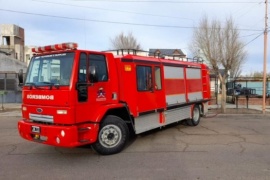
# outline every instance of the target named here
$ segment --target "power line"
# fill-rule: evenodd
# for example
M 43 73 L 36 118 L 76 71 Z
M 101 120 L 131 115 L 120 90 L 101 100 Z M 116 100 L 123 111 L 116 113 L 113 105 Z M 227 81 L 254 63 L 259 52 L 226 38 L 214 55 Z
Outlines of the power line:
M 241 18 L 242 16 L 246 15 L 246 14 L 251 12 L 251 10 L 254 10 L 256 6 L 260 6 L 263 2 L 258 2 L 258 3 L 254 5 L 253 3 L 247 10 L 246 9 L 244 13 L 243 13 L 239 16 L 237 16 L 237 19 Z
M 224 1 L 168 1 L 160 0 L 162 1 L 150 0 L 140 0 L 142 1 L 136 0 L 70 0 L 73 1 L 83 1 L 88 2 L 86 1 L 93 2 L 115 2 L 120 3 L 118 2 L 124 3 L 122 2 L 129 3 L 150 3 L 148 2 L 157 3 L 169 3 L 186 4 L 195 4 L 193 3 L 200 4 L 235 4 L 252 3 L 259 3 L 255 1 L 244 1 L 246 2 L 240 1 L 232 1 L 228 2 Z
M 261 33 L 252 33 L 254 34 L 245 35 L 238 37 L 241 38 L 248 37 L 257 35 L 261 35 Z
M 96 7 L 86 6 L 70 4 L 54 2 L 49 1 L 37 0 L 32 0 L 32 1 L 44 3 L 60 5 L 66 6 L 70 6 L 74 7 L 90 9 L 94 9 L 106 11 L 110 11 L 124 13 L 135 14 L 139 15 L 143 15 L 159 17 L 171 18 L 182 19 L 193 20 L 191 19 L 185 18 L 173 16 L 160 15 L 147 13 L 141 13 L 132 11 L 118 10 L 104 8 L 100 8 Z
M 241 12 L 244 12 L 247 7 L 245 6 L 241 6 L 239 9 L 231 13 L 234 14 Z M 258 5 L 260 5 L 264 2 L 262 0 L 261 2 L 257 2 Z M 248 7 L 253 7 L 254 5 L 255 4 L 250 4 L 252 5 L 248 4 L 251 5 Z
M 244 47 L 248 45 L 249 44 L 254 41 L 262 35 L 265 33 L 263 32 L 261 33 L 250 41 L 244 45 Z
M 90 19 L 80 18 L 70 17 L 60 16 L 44 14 L 36 13 L 27 12 L 4 9 L 1 9 L 0 7 L 0 11 L 4 11 L 13 13 L 17 13 L 31 15 L 47 17 L 57 18 L 73 20 L 85 21 L 89 21 L 103 23 L 120 24 L 127 25 L 144 26 L 157 27 L 172 28 L 176 28 L 191 29 L 195 27 L 182 26 L 168 25 L 146 24 L 140 23 L 118 22 L 119 21 L 108 21 L 102 20 Z M 257 31 L 255 30 L 249 30 L 252 31 Z
M 261 24 L 264 19 L 264 17 L 259 19 L 258 19 L 256 23 L 248 25 L 240 25 L 243 27 L 248 27 L 246 28 L 254 27 L 258 27 L 258 25 L 260 22 Z
M 49 1 L 41 0 L 31 0 L 31 1 L 43 3 L 53 4 L 66 6 L 70 6 L 74 7 L 90 9 L 94 9 L 106 11 L 118 12 L 122 13 L 126 13 L 140 15 L 146 16 L 159 17 L 169 18 L 180 19 L 184 20 L 193 21 L 193 27 L 194 25 L 194 20 L 189 18 L 179 17 L 173 16 L 161 15 L 157 14 L 143 13 L 133 11 L 129 11 L 116 9 L 111 9 L 95 7 L 82 5 L 73 4 L 61 3 Z M 259 5 L 263 3 L 263 1 L 259 2 L 253 3 L 251 7 L 253 8 L 255 3 L 256 4 Z M 181 3 L 192 3 L 190 2 L 178 2 Z M 105 0 L 100 0 L 105 2 L 107 1 Z M 76 0 L 79 1 L 85 1 L 83 0 Z M 88 0 L 91 1 L 96 1 L 94 0 Z M 203 3 L 208 3 L 206 2 L 200 2 Z M 248 26 L 251 27 L 255 27 L 253 26 Z M 141 2 L 146 2 L 144 1 L 143 1 Z M 168 1 L 167 1 L 165 2 L 170 2 Z M 244 14 L 240 15 L 243 16 L 243 15 Z M 72 1 L 74 0 L 70 0 Z M 110 0 L 109 2 L 111 2 Z
M 36 13 L 27 12 L 11 10 L 7 9 L 1 9 L 0 7 L 0 11 L 10 12 L 13 13 L 17 13 L 31 15 L 47 17 L 56 18 L 72 20 L 87 21 L 102 23 L 118 24 L 129 25 L 139 26 L 152 27 L 170 28 L 187 29 L 192 29 L 197 27 L 182 26 L 170 25 L 162 25 L 152 24 L 134 23 L 127 22 L 111 21 L 100 20 L 92 19 L 79 18 L 71 17 L 60 16 L 44 14 Z M 254 29 L 238 29 L 236 30 L 247 31 L 260 31 L 262 30 Z

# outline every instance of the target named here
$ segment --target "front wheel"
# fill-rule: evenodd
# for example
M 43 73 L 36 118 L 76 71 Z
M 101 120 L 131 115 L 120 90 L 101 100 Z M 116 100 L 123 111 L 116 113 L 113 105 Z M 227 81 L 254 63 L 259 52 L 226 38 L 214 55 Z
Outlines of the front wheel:
M 193 126 L 197 126 L 199 124 L 200 120 L 200 109 L 198 105 L 195 105 L 192 112 L 192 118 L 187 120 L 188 121 L 186 121 L 188 125 Z
M 104 155 L 108 155 L 117 153 L 123 150 L 128 140 L 129 136 L 129 131 L 127 126 L 125 122 L 117 116 L 109 115 L 102 121 L 99 132 L 97 142 L 92 146 L 94 150 L 100 154 Z

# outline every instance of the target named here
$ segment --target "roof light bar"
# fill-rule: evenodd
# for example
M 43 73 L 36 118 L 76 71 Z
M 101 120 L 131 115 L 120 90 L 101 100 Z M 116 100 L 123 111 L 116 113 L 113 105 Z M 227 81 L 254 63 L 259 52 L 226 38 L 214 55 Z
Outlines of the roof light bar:
M 69 43 L 63 43 L 59 44 L 51 45 L 40 47 L 32 48 L 32 52 L 36 53 L 40 53 L 53 51 L 62 50 L 73 49 L 77 49 L 78 45 L 77 43 L 67 42 Z

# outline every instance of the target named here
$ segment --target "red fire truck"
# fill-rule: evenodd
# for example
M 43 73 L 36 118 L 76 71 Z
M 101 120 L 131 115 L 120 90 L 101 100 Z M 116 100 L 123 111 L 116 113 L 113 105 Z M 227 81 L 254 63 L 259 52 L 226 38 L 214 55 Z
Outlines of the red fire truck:
M 129 138 L 130 133 L 138 134 L 176 122 L 185 121 L 187 125 L 196 126 L 200 121 L 200 117 L 208 112 L 208 103 L 210 95 L 209 71 L 206 64 L 132 55 L 115 56 L 111 53 L 82 50 L 77 49 L 77 43 L 63 43 L 55 45 L 33 48 L 34 55 L 31 60 L 25 78 L 19 72 L 19 81 L 22 86 L 22 118 L 18 123 L 19 134 L 25 139 L 32 141 L 55 146 L 72 147 L 91 144 L 95 151 L 103 155 L 118 153 L 124 148 Z

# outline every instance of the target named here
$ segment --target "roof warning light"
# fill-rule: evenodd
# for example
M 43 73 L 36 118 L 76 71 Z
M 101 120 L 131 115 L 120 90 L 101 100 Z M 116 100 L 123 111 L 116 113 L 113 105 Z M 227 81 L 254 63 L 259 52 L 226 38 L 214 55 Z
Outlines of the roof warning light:
M 77 49 L 78 45 L 77 43 L 67 42 L 69 43 L 63 43 L 52 45 L 44 46 L 40 47 L 32 48 L 32 52 L 36 53 L 40 53 L 54 51 L 61 50 L 76 49 Z

